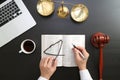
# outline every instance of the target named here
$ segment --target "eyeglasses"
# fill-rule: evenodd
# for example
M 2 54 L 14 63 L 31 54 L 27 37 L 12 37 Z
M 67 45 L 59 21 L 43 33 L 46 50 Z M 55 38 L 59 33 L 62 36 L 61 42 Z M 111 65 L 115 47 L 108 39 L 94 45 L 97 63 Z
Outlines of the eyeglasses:
M 56 56 L 55 59 L 59 56 L 64 56 L 64 54 L 60 54 L 61 49 L 62 47 L 63 41 L 61 40 L 58 41 L 52 44 L 47 48 L 44 50 L 44 52 L 47 56 L 48 55 Z M 54 54 L 51 52 L 52 53 L 46 51 L 53 51 L 51 50 L 55 51 L 55 48 L 57 48 L 59 49 L 55 52 L 58 54 Z M 57 46 L 56 47 L 56 45 L 57 45 Z M 52 50 L 52 48 L 53 48 L 53 49 Z

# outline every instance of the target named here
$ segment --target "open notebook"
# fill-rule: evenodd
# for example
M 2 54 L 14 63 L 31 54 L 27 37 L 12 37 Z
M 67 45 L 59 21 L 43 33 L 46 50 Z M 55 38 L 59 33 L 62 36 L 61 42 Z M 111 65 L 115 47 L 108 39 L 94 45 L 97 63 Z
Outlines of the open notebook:
M 80 46 L 85 47 L 85 35 L 41 35 L 41 45 L 42 49 L 41 50 L 41 54 L 42 58 L 48 56 L 54 56 L 56 58 L 57 55 L 58 57 L 57 56 L 58 66 L 71 67 L 77 66 L 74 59 L 74 54 L 72 50 L 73 46 L 72 44 L 77 45 L 75 46 Z

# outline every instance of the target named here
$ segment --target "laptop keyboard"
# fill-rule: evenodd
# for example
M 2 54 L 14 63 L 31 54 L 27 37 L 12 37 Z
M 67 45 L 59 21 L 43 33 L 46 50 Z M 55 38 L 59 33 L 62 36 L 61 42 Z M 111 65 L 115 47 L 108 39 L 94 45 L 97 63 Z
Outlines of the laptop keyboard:
M 13 19 L 21 14 L 22 14 L 22 13 L 17 5 L 14 0 L 12 0 L 12 1 L 8 3 L 2 7 L 0 9 L 0 27 Z

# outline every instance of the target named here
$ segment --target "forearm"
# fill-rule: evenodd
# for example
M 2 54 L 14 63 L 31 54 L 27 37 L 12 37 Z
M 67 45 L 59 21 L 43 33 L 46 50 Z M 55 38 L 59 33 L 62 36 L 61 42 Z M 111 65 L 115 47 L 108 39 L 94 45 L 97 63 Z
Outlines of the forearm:
M 85 70 L 81 70 L 79 71 L 81 80 L 93 80 L 88 70 L 86 68 Z

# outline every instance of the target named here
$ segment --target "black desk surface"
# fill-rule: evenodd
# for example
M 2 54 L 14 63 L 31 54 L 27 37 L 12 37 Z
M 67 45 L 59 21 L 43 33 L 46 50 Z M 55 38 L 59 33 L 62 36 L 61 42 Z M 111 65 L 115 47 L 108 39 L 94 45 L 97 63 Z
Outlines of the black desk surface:
M 98 80 L 98 75 L 99 53 L 99 49 L 94 48 L 90 43 L 90 39 L 92 34 L 98 32 L 102 32 L 109 35 L 111 39 L 110 38 L 110 43 L 106 45 L 103 51 L 104 53 L 104 68 L 103 79 L 106 80 L 118 80 L 120 77 L 120 50 L 120 36 L 119 38 L 120 30 L 120 0 L 72 0 L 64 0 L 73 3 L 82 3 L 86 5 L 89 9 L 89 16 L 87 20 L 85 22 L 81 23 L 77 23 L 72 20 L 71 21 L 70 15 L 67 19 L 62 19 L 58 18 L 55 10 L 54 14 L 49 17 L 43 17 L 38 14 L 36 10 L 36 8 L 37 0 L 23 0 L 25 4 L 36 21 L 37 23 L 38 24 L 31 29 L 27 31 L 10 42 L 6 45 L 1 48 L 0 49 L 0 80 L 37 80 L 40 74 L 39 73 L 39 61 L 41 57 L 41 34 L 85 34 L 86 36 L 86 48 L 90 54 L 90 57 L 88 61 L 88 68 L 94 80 Z M 62 68 L 58 68 L 54 75 L 52 76 L 51 80 L 80 80 L 78 70 L 77 68 L 70 68 L 60 67 Z M 33 39 L 36 43 L 37 47 L 34 53 L 30 55 L 20 54 L 18 52 L 20 49 L 20 43 L 27 38 Z M 65 5 L 69 7 L 70 10 L 71 6 L 68 5 Z M 58 4 L 56 4 L 56 9 L 58 6 Z

